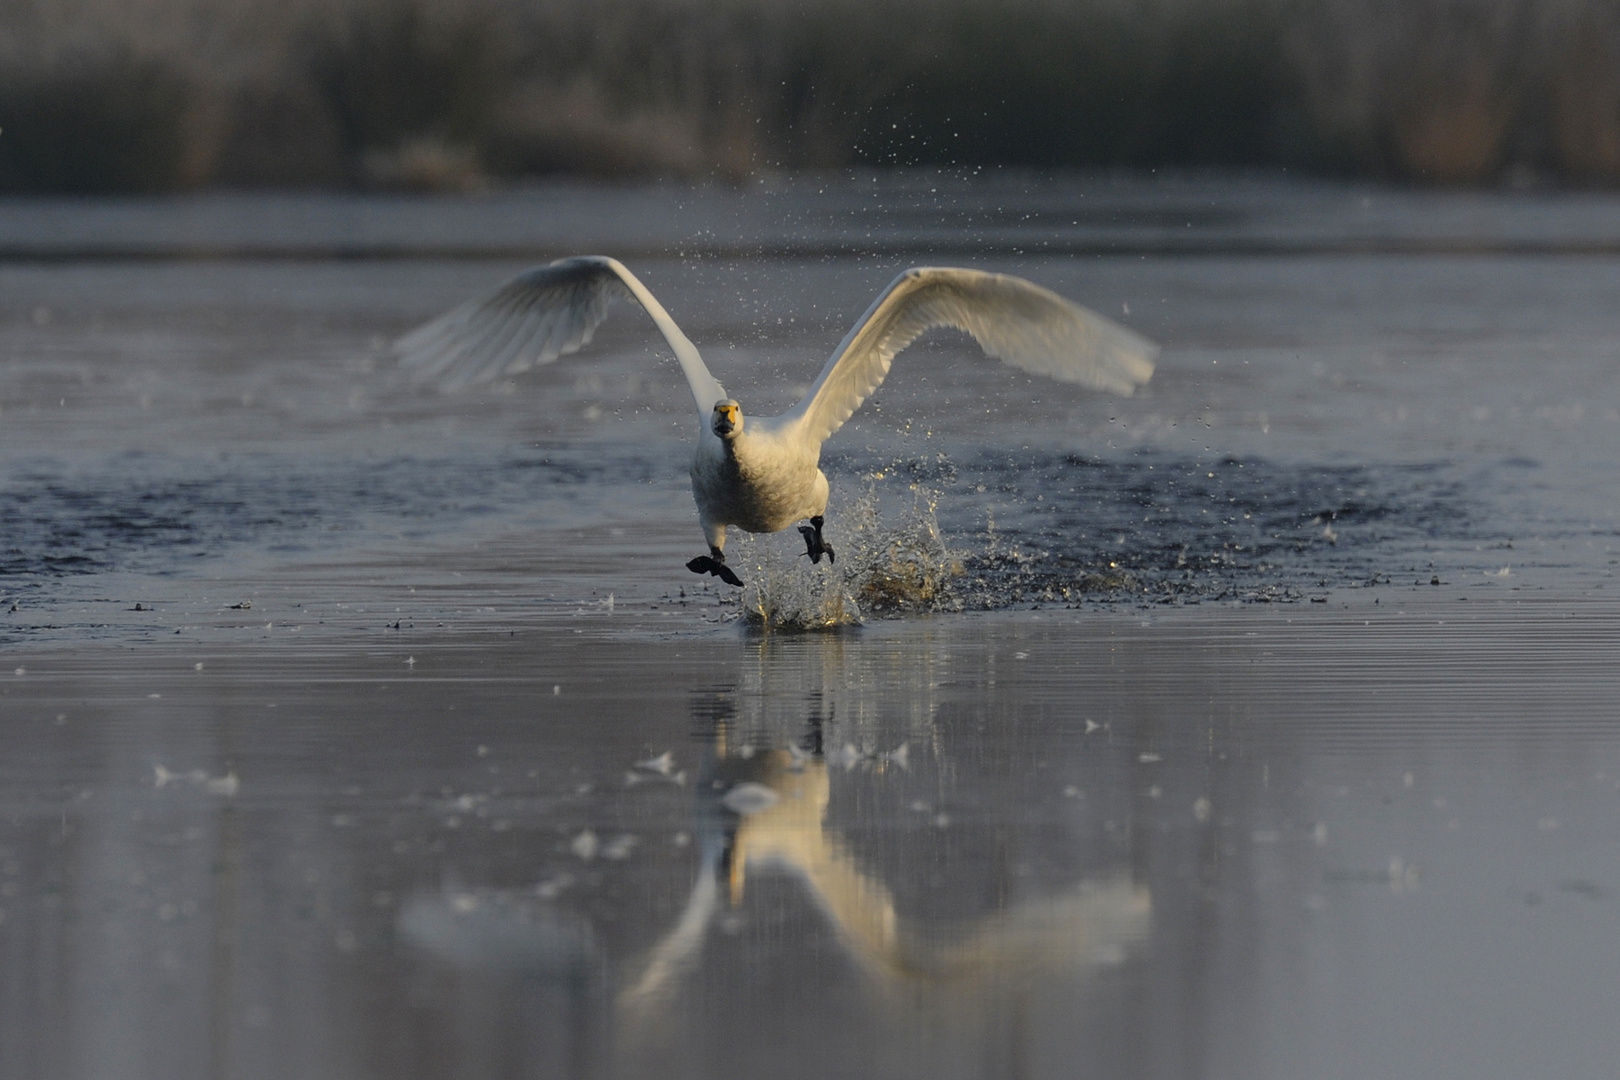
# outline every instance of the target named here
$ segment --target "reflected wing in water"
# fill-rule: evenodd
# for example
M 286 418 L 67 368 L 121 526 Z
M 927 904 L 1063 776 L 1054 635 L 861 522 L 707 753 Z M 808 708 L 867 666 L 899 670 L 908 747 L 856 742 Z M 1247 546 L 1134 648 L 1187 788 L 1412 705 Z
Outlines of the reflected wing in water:
M 927 957 L 926 966 L 940 976 L 965 978 L 982 977 L 1040 970 L 1078 970 L 1121 962 L 1132 948 L 1146 939 L 1150 928 L 1151 904 L 1149 891 L 1123 875 L 1098 882 L 1084 882 L 1067 894 L 1026 901 L 982 920 L 969 936 L 953 944 L 942 944 Z
M 719 900 L 718 872 L 724 850 L 724 838 L 714 835 L 704 837 L 702 862 L 687 903 L 678 922 L 646 956 L 634 981 L 620 994 L 619 1005 L 630 1021 L 645 1022 L 672 987 L 676 977 L 689 971 L 696 963 Z

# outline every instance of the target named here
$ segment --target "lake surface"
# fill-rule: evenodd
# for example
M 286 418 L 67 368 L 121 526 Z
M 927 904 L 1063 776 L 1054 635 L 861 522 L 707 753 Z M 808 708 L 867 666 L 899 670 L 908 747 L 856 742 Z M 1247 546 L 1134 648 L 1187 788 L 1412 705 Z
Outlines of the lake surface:
M 0 993 L 0 1077 L 1141 1076 L 1145 1077 L 1608 1076 L 1620 1048 L 1620 693 L 1620 200 L 1595 195 L 1418 193 L 1259 179 L 911 175 L 778 178 L 745 187 L 542 187 L 466 200 L 228 196 L 173 200 L 0 202 Z M 825 450 L 837 566 L 809 567 L 797 536 L 731 540 L 742 593 L 683 569 L 702 548 L 686 480 L 688 392 L 647 319 L 622 306 L 583 353 L 509 381 L 447 397 L 398 378 L 387 342 L 532 262 L 587 250 L 626 258 L 749 412 L 789 406 L 870 299 L 907 265 L 960 264 L 1019 273 L 1130 325 L 1165 347 L 1152 383 L 1132 399 L 1090 394 L 1000 367 L 954 334 L 925 338 Z

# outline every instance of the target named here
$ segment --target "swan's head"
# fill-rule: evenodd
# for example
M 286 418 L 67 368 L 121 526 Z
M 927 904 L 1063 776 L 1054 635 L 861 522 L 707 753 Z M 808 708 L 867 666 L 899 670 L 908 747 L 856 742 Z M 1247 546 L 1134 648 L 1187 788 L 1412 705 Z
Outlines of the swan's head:
M 726 399 L 714 404 L 711 427 L 715 434 L 723 440 L 733 439 L 742 431 L 744 422 L 739 403 L 732 399 Z

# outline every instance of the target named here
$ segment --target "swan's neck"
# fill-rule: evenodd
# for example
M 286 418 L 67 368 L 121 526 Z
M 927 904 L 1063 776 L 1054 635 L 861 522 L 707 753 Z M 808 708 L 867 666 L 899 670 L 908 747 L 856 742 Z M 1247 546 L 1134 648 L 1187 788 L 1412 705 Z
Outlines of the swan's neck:
M 720 440 L 723 456 L 726 462 L 733 466 L 737 465 L 739 458 L 738 450 L 739 444 L 746 436 L 744 432 L 738 432 L 729 438 L 721 437 Z
M 721 466 L 722 474 L 727 477 L 728 482 L 735 483 L 739 481 L 741 476 L 741 464 L 739 460 L 737 443 L 741 437 L 740 432 L 737 436 L 730 438 L 719 438 L 721 453 Z

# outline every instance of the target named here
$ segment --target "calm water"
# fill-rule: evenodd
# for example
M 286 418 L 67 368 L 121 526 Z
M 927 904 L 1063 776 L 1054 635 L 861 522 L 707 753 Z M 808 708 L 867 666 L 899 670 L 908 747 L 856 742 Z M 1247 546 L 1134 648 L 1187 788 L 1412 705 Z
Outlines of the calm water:
M 1612 576 L 1620 553 L 1620 201 L 1590 196 L 1454 196 L 1247 181 L 949 180 L 785 179 L 745 189 L 550 188 L 472 201 L 213 198 L 188 202 L 0 203 L 0 726 L 0 1076 L 1606 1076 L 1613 1070 L 1620 914 L 1620 612 Z M 947 334 L 916 347 L 826 451 L 839 569 L 808 568 L 786 536 L 734 544 L 747 599 L 681 568 L 701 547 L 685 479 L 686 389 L 645 319 L 621 308 L 585 355 L 454 399 L 402 385 L 385 352 L 395 334 L 535 260 L 582 249 L 629 258 L 748 410 L 789 405 L 870 298 L 905 265 L 950 262 L 1021 273 L 1134 326 L 1166 347 L 1147 392 L 1117 400 L 1011 373 Z M 751 628 L 744 609 L 816 610 L 835 594 L 863 610 L 865 625 L 812 635 Z

